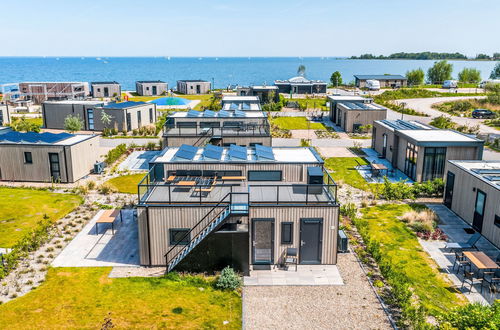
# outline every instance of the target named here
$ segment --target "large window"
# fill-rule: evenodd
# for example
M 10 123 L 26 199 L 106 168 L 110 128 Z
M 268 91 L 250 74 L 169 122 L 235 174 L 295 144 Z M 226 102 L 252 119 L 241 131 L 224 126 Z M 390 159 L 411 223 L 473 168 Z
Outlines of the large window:
M 291 222 L 285 222 L 281 223 L 281 244 L 293 244 L 293 223 Z
M 24 152 L 24 163 L 28 164 L 32 164 L 33 162 L 32 157 L 32 153 L 30 152 Z
M 138 127 L 140 128 L 142 125 L 142 114 L 140 110 L 139 112 L 137 112 Z
M 500 227 L 500 217 L 499 215 L 495 215 L 495 217 L 494 222 L 495 226 Z
M 281 181 L 282 179 L 282 172 L 280 171 L 248 171 L 248 181 Z
M 185 235 L 191 230 L 187 228 L 176 228 L 174 229 L 170 229 L 169 232 L 169 239 L 170 245 L 177 245 L 175 244 L 185 245 L 189 244 L 190 239 L 189 235 Z
M 199 124 L 200 128 L 218 128 L 220 127 L 220 123 L 216 121 L 209 121 L 205 122 L 200 122 Z
M 149 117 L 150 123 L 153 123 L 154 121 L 153 114 L 153 110 L 151 107 L 149 110 Z
M 93 109 L 87 109 L 87 114 L 89 130 L 94 130 L 94 113 Z
M 424 154 L 423 175 L 422 180 L 425 181 L 432 180 L 436 178 L 442 178 L 444 174 L 444 170 L 446 157 L 446 148 L 442 147 L 438 148 L 434 147 L 426 147 Z
M 405 164 L 405 168 L 404 173 L 413 180 L 416 180 L 416 170 L 417 162 L 418 148 L 417 146 L 410 143 L 408 143 L 407 146 L 406 151 Z

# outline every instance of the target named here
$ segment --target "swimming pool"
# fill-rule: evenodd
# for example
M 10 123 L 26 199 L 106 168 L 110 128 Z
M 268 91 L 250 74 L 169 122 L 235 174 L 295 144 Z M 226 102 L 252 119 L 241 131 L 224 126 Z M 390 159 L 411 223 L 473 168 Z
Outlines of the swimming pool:
M 190 104 L 191 100 L 183 99 L 185 98 L 173 97 L 163 97 L 150 101 L 150 103 L 153 103 L 159 106 L 185 106 Z

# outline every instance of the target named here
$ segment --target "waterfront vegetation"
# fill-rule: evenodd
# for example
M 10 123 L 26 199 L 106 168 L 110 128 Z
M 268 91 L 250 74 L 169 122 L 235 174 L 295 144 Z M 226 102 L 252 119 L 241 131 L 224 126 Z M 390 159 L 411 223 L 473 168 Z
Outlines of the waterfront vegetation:
M 466 100 L 460 100 L 456 101 L 446 102 L 435 104 L 432 107 L 437 110 L 447 113 L 454 116 L 460 116 L 471 117 L 472 111 L 475 109 L 486 109 L 494 111 L 500 112 L 500 105 L 490 103 L 486 100 L 482 99 L 470 99 Z
M 44 283 L 26 295 L 0 306 L 0 328 L 8 329 L 24 328 L 34 326 L 45 329 L 54 328 L 55 324 L 61 327 L 102 329 L 105 323 L 117 328 L 148 328 L 209 329 L 221 328 L 226 329 L 241 329 L 241 297 L 236 291 L 215 289 L 215 278 L 187 275 L 182 277 L 175 272 L 163 277 L 108 278 L 111 268 L 50 268 Z
M 0 247 L 9 248 L 15 245 L 23 236 L 37 225 L 37 223 L 47 217 L 53 222 L 65 216 L 82 203 L 82 197 L 72 194 L 68 194 L 54 193 L 49 191 L 24 188 L 18 188 L 0 187 Z
M 140 173 L 138 174 L 132 174 L 119 176 L 111 179 L 106 182 L 106 183 L 119 193 L 135 194 L 138 192 L 137 188 L 139 183 L 144 177 L 146 173 Z
M 305 130 L 309 129 L 320 130 L 326 130 L 326 127 L 321 123 L 317 123 L 308 121 L 306 117 L 278 117 L 276 118 L 271 118 L 271 124 L 276 125 L 279 129 L 288 130 Z
M 353 220 L 366 245 L 366 249 L 357 248 L 356 252 L 362 256 L 369 252 L 377 262 L 387 282 L 392 288 L 394 298 L 402 310 L 403 319 L 418 328 L 424 324 L 427 315 L 438 316 L 451 310 L 456 307 L 465 303 L 464 299 L 452 285 L 438 270 L 427 254 L 422 248 L 415 234 L 400 218 L 406 213 L 413 211 L 422 211 L 422 206 L 403 204 L 386 204 L 362 209 L 362 216 Z

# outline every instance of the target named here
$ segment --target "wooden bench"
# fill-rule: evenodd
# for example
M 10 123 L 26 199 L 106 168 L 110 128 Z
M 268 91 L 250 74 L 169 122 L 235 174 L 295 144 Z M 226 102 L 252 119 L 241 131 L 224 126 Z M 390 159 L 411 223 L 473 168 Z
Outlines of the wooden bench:
M 176 176 L 170 176 L 165 180 L 168 182 L 173 182 L 176 178 Z
M 114 236 L 114 222 L 119 215 L 120 217 L 121 223 L 122 221 L 121 210 L 119 209 L 115 209 L 113 210 L 105 210 L 97 220 L 95 225 L 96 227 L 96 234 L 98 234 L 98 224 L 102 223 L 100 224 L 110 223 L 112 227 L 112 233 Z
M 246 177 L 244 176 L 223 176 L 221 179 L 224 181 L 245 181 L 246 179 Z
M 195 188 L 195 192 L 209 192 L 213 191 L 214 187 L 215 186 L 217 181 L 215 177 L 210 187 L 208 188 Z

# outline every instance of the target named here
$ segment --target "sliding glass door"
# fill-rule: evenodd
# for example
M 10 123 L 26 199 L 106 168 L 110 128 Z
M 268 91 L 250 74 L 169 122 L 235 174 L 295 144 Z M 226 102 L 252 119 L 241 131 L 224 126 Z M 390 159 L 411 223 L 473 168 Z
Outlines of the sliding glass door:
M 423 170 L 422 181 L 427 181 L 432 180 L 436 178 L 442 178 L 444 174 L 444 170 L 446 158 L 446 147 L 425 147 L 424 157 Z
M 405 165 L 404 173 L 410 178 L 413 180 L 416 180 L 416 168 L 417 164 L 418 148 L 415 144 L 408 143 L 406 148 Z

